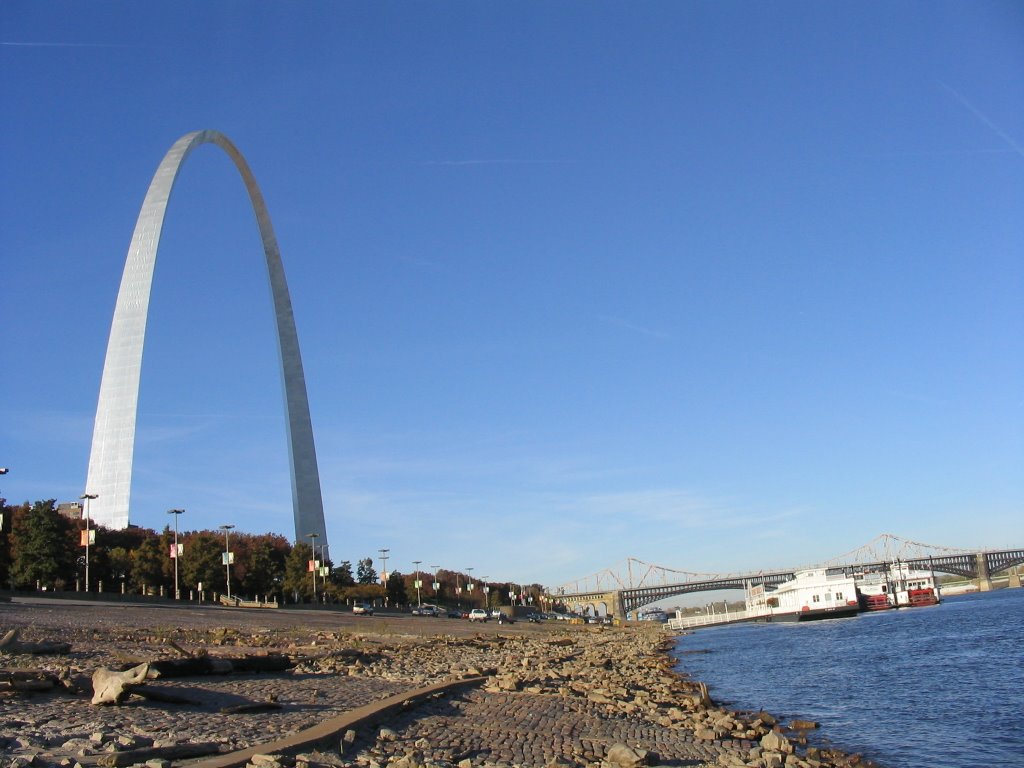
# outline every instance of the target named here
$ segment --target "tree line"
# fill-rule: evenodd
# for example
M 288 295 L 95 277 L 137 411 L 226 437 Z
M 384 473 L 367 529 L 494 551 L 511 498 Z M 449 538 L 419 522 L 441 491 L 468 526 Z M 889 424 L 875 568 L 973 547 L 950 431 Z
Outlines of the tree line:
M 55 499 L 10 506 L 0 497 L 0 585 L 15 590 L 85 591 L 85 521 L 59 513 Z M 88 556 L 89 592 L 174 595 L 175 583 L 174 533 L 168 525 L 162 532 L 133 526 L 118 531 L 93 524 Z M 255 599 L 277 600 L 290 603 L 312 601 L 314 596 L 313 548 L 305 542 L 292 543 L 279 533 L 252 534 L 233 531 L 230 536 L 230 594 Z M 399 607 L 417 602 L 416 575 L 390 571 L 384 584 L 370 557 L 357 560 L 354 569 L 351 560 L 317 562 L 315 595 L 318 602 L 376 602 Z M 219 530 L 179 531 L 178 583 L 183 598 L 227 592 L 228 568 L 224 565 L 225 537 Z M 506 600 L 509 591 L 520 593 L 523 589 L 507 583 L 491 584 L 488 594 L 477 584 L 473 593 L 464 588 L 471 581 L 464 573 L 438 569 L 438 588 L 434 589 L 434 572 L 419 572 L 419 598 L 424 602 L 441 603 L 496 606 Z M 542 592 L 541 585 L 530 585 L 526 591 L 537 600 Z

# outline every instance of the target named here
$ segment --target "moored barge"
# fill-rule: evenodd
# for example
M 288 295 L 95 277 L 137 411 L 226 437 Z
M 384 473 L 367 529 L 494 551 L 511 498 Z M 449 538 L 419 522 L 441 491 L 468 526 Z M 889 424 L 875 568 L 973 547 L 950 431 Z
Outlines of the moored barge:
M 907 563 L 897 562 L 867 571 L 858 572 L 854 574 L 860 608 L 865 611 L 873 611 L 904 607 L 918 607 L 934 605 L 941 601 L 933 573 L 912 569 Z

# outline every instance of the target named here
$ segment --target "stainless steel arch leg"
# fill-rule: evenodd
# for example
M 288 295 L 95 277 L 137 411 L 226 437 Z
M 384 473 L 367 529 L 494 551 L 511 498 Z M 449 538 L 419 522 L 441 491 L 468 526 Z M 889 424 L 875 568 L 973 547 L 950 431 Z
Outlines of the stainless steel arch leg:
M 276 237 L 259 187 L 243 156 L 229 139 L 217 131 L 198 131 L 183 136 L 169 149 L 153 177 L 139 215 L 127 257 L 114 314 L 103 371 L 89 463 L 86 492 L 98 495 L 91 503 L 91 517 L 101 525 L 118 529 L 128 526 L 130 492 L 138 395 L 143 347 L 153 272 L 168 200 L 183 161 L 192 150 L 203 144 L 216 144 L 231 158 L 243 179 L 253 207 L 262 240 L 274 304 L 280 361 L 283 375 L 296 542 L 311 533 L 319 533 L 319 542 L 327 543 L 322 500 L 306 387 L 291 303 Z

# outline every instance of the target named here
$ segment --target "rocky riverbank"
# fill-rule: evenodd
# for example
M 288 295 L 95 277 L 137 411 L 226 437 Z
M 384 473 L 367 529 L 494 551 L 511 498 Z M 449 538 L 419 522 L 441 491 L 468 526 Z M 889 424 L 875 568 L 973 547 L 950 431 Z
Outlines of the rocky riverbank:
M 68 684 L 33 692 L 12 687 L 0 692 L 0 762 L 5 765 L 71 768 L 142 763 L 154 768 L 185 764 L 189 745 L 225 753 L 259 746 L 385 698 L 449 678 L 484 678 L 478 685 L 428 699 L 391 716 L 345 729 L 325 750 L 252 755 L 247 762 L 256 767 L 442 768 L 584 766 L 591 768 L 631 768 L 642 765 L 826 768 L 869 764 L 857 756 L 807 746 L 804 733 L 813 723 L 778 724 L 768 713 L 735 712 L 713 704 L 702 684 L 673 673 L 669 639 L 656 627 L 597 628 L 553 626 L 469 627 L 466 622 L 401 618 L 347 624 L 337 629 L 285 626 L 279 611 L 272 621 L 254 610 L 248 618 L 228 610 L 206 613 L 192 626 L 176 614 L 176 624 L 161 627 L 132 625 L 130 610 L 102 623 L 92 605 L 81 614 L 70 608 L 33 617 L 30 609 L 5 606 L 0 613 L 0 630 L 18 627 L 25 641 L 67 641 L 72 647 L 65 655 L 0 654 L 0 669 L 48 674 Z M 145 687 L 186 700 L 177 703 L 130 695 L 119 706 L 93 706 L 88 682 L 96 668 L 120 669 L 144 662 L 187 657 L 236 658 L 254 655 L 287 655 L 290 668 L 279 672 L 244 672 L 150 680 Z

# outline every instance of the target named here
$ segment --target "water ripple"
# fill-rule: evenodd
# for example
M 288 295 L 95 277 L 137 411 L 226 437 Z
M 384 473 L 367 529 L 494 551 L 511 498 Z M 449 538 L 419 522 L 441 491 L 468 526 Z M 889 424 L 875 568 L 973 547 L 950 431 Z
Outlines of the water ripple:
M 890 768 L 1024 768 L 1024 648 L 1024 590 L 1017 589 L 949 598 L 939 606 L 861 615 L 855 618 L 799 624 L 751 624 L 701 630 L 678 640 L 677 651 L 708 649 L 713 653 L 680 655 L 680 669 L 709 684 L 713 698 L 738 709 L 766 709 L 784 718 L 812 719 L 823 723 L 817 739 L 827 738 L 838 747 L 863 754 Z

